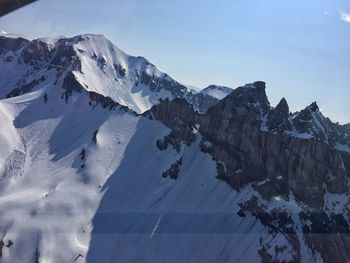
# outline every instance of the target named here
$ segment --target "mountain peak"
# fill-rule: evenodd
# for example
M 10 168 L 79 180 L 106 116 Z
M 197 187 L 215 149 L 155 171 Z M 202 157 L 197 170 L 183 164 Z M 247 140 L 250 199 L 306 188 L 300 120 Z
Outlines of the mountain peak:
M 265 90 L 266 86 L 266 83 L 263 81 L 257 81 L 252 84 L 252 85 L 259 89 Z
M 288 120 L 289 113 L 289 107 L 285 98 L 282 98 L 275 108 L 272 108 L 269 113 L 267 117 L 266 125 L 268 129 L 268 130 L 273 131 L 277 131 L 277 130 L 283 133 L 284 132 L 291 129 L 291 126 Z
M 283 114 L 288 116 L 289 112 L 289 107 L 287 102 L 285 98 L 283 97 L 277 105 L 275 109 L 278 110 L 278 111 L 283 113 Z
M 270 104 L 267 97 L 265 90 L 266 89 L 265 82 L 261 81 L 256 81 L 256 82 L 239 87 L 232 92 L 228 97 L 229 97 L 234 100 L 236 104 L 258 104 L 260 108 L 264 111 L 270 108 Z
M 116 46 L 103 35 L 93 34 L 84 34 L 68 38 L 64 37 L 50 38 L 41 38 L 33 40 L 8 38 L 2 35 L 0 40 L 2 48 L 0 54 L 4 54 L 5 60 L 4 68 L 11 68 L 13 64 L 20 63 L 23 70 L 13 75 L 13 83 L 3 83 L 7 87 L 0 89 L 0 97 L 14 96 L 36 90 L 46 85 L 57 86 L 53 83 L 62 83 L 65 76 L 71 72 L 75 78 L 86 91 L 96 93 L 109 98 L 122 105 L 126 106 L 137 113 L 141 113 L 149 109 L 155 104 L 159 103 L 160 99 L 182 97 L 188 92 L 187 88 L 165 73 L 143 57 L 130 56 Z M 36 72 L 37 76 L 29 83 L 21 81 L 28 72 Z M 5 75 L 6 70 L 2 70 Z
M 312 102 L 307 108 L 312 112 L 318 112 L 319 110 L 319 108 L 316 101 L 314 102 Z
M 10 67 L 11 63 L 18 61 L 23 65 L 23 73 L 15 74 L 13 84 L 6 83 L 7 88 L 1 90 L 0 97 L 10 97 L 36 90 L 48 84 L 64 83 L 65 77 L 73 74 L 75 79 L 84 90 L 102 95 L 110 98 L 118 104 L 125 106 L 138 113 L 142 113 L 158 103 L 163 99 L 185 98 L 200 112 L 204 112 L 210 107 L 229 94 L 232 90 L 223 86 L 212 85 L 199 92 L 191 92 L 188 88 L 165 73 L 145 58 L 141 56 L 131 56 L 122 51 L 103 35 L 99 34 L 84 34 L 71 37 L 61 37 L 39 38 L 34 40 L 22 39 L 9 39 L 5 36 L 0 39 L 1 45 L 4 49 L 4 53 L 11 51 L 16 54 L 5 55 L 7 62 L 3 67 Z M 20 76 L 36 69 L 38 76 L 30 83 L 23 83 Z M 66 93 L 66 101 L 69 101 L 70 93 Z

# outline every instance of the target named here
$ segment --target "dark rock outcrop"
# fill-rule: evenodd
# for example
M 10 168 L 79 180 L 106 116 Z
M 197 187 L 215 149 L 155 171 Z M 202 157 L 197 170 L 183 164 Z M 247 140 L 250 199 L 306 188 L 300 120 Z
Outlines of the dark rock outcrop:
M 43 42 L 39 39 L 37 39 L 30 42 L 29 43 L 29 44 L 24 47 L 22 55 L 24 63 L 29 64 L 37 64 L 41 62 L 47 62 L 50 58 L 50 50 L 47 44 Z
M 176 180 L 178 177 L 179 171 L 182 164 L 182 157 L 178 160 L 174 162 L 167 170 L 163 172 L 162 177 L 169 177 L 174 180 Z
M 265 92 L 265 85 L 262 81 L 255 83 L 238 88 L 203 114 L 198 113 L 184 100 L 178 99 L 171 101 L 164 101 L 150 109 L 150 115 L 168 126 L 176 136 L 184 142 L 193 141 L 196 135 L 191 132 L 191 127 L 198 125 L 200 133 L 203 137 L 201 145 L 205 151 L 212 155 L 218 166 L 218 179 L 224 180 L 236 190 L 250 185 L 261 195 L 263 199 L 268 201 L 278 195 L 288 201 L 290 193 L 294 196 L 298 204 L 303 204 L 301 208 L 304 214 L 304 222 L 308 221 L 313 226 L 302 230 L 309 235 L 306 239 L 307 245 L 322 255 L 325 262 L 332 262 L 329 255 L 333 253 L 334 258 L 341 259 L 350 262 L 348 254 L 350 247 L 350 241 L 346 236 L 350 229 L 348 215 L 344 214 L 329 215 L 325 208 L 325 194 L 344 194 L 350 192 L 348 183 L 350 175 L 349 164 L 350 154 L 335 149 L 334 144 L 330 144 L 332 133 L 327 128 L 342 127 L 321 116 L 315 103 L 296 115 L 293 126 L 301 132 L 309 130 L 320 132 L 316 125 L 327 123 L 324 127 L 323 134 L 327 134 L 327 139 L 316 136 L 307 139 L 299 138 L 287 132 L 292 129 L 289 119 L 290 115 L 287 103 L 283 98 L 276 108 L 271 108 Z M 295 232 L 297 223 L 284 211 L 279 210 L 267 212 L 252 199 L 250 203 L 242 204 L 240 215 L 251 213 L 270 229 L 288 235 L 287 239 L 294 244 L 294 249 L 299 249 L 301 245 L 295 235 L 289 236 Z M 337 244 L 338 250 L 332 253 L 326 242 Z M 316 238 L 319 233 L 330 234 L 328 239 L 325 235 L 321 240 Z M 260 128 L 264 119 L 269 129 L 265 131 Z M 301 123 L 312 119 L 314 126 L 307 123 L 304 128 Z M 205 142 L 211 143 L 209 147 L 204 147 Z M 319 121 L 314 120 L 316 114 Z M 332 142 L 338 139 L 332 137 Z M 339 233 L 338 239 L 334 233 Z
M 26 46 L 30 41 L 21 37 L 15 38 L 9 38 L 1 36 L 0 37 L 0 54 L 2 54 L 11 51 L 14 53 L 20 49 Z
M 61 95 L 64 96 L 65 101 L 68 102 L 69 97 L 72 95 L 73 91 L 80 93 L 84 90 L 83 86 L 77 81 L 73 72 L 68 72 L 63 80 L 62 88 L 66 91 Z
M 269 183 L 265 184 L 269 187 L 270 195 L 287 195 L 290 190 L 294 193 L 298 200 L 308 203 L 314 209 L 318 209 L 323 206 L 323 196 L 327 186 L 329 192 L 341 194 L 348 190 L 346 183 L 350 173 L 346 168 L 348 164 L 344 164 L 344 157 L 349 154 L 339 152 L 326 143 L 314 140 L 296 138 L 287 134 L 261 131 L 261 113 L 274 115 L 275 123 L 285 120 L 288 115 L 288 106 L 284 100 L 274 109 L 270 110 L 263 82 L 257 82 L 253 84 L 238 88 L 217 104 L 212 107 L 204 114 L 197 114 L 185 100 L 178 99 L 171 101 L 165 101 L 151 109 L 152 116 L 166 124 L 180 138 L 185 141 L 193 141 L 194 136 L 190 129 L 198 123 L 200 132 L 205 140 L 213 143 L 210 152 L 215 159 L 225 164 L 228 183 L 238 189 L 250 183 L 259 182 L 269 178 Z M 327 181 L 330 173 L 336 179 L 331 182 Z M 243 172 L 235 173 L 239 170 Z
M 291 124 L 290 124 L 288 119 L 289 115 L 289 107 L 285 98 L 282 98 L 281 100 L 276 107 L 277 108 L 271 109 L 271 110 L 268 117 L 269 117 L 266 124 L 268 128 L 268 130 L 273 131 L 281 131 L 290 130 L 292 129 Z
M 15 88 L 10 92 L 8 93 L 6 97 L 8 98 L 18 96 L 32 91 L 35 86 L 36 86 L 47 79 L 46 78 L 45 76 L 42 76 L 38 79 L 33 80 L 28 83 L 19 83 L 16 88 Z

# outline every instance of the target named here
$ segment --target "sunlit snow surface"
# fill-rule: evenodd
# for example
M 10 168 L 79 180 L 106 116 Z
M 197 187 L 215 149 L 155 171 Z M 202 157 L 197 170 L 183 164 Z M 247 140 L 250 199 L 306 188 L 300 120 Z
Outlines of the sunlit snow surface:
M 21 96 L 0 101 L 1 122 L 0 133 L 1 148 L 0 163 L 7 169 L 1 171 L 0 190 L 0 234 L 5 243 L 11 240 L 12 246 L 3 248 L 1 262 L 26 262 L 33 260 L 39 252 L 41 262 L 72 262 L 77 258 L 77 262 L 131 262 L 140 261 L 157 262 L 198 259 L 211 260 L 247 258 L 253 260 L 258 259 L 257 248 L 260 236 L 266 234 L 266 229 L 252 217 L 242 219 L 236 215 L 238 195 L 227 184 L 216 179 L 215 164 L 210 157 L 199 150 L 198 141 L 190 147 L 183 147 L 180 154 L 170 148 L 163 152 L 156 148 L 156 140 L 170 132 L 160 123 L 121 110 L 107 111 L 99 106 L 91 107 L 85 94 L 74 95 L 67 104 L 60 97 L 59 91 L 47 88 Z M 184 160 L 177 181 L 162 177 L 162 172 L 182 155 Z M 196 227 L 198 216 L 206 222 L 212 212 L 216 223 Z M 230 221 L 229 233 L 220 233 L 220 227 Z M 83 162 L 79 155 L 83 148 L 87 153 Z M 45 91 L 48 95 L 48 101 L 45 105 L 42 95 Z M 95 130 L 98 130 L 96 145 L 92 141 Z M 254 248 L 252 253 L 244 253 L 247 248 Z
M 73 46 L 82 62 L 82 68 L 81 72 L 75 72 L 76 77 L 87 89 L 109 97 L 121 104 L 126 106 L 139 113 L 143 112 L 158 102 L 160 98 L 164 99 L 168 97 L 172 98 L 170 92 L 164 90 L 160 92 L 153 92 L 145 85 L 141 83 L 137 83 L 140 72 L 146 71 L 150 75 L 159 78 L 171 78 L 162 72 L 155 66 L 149 63 L 146 59 L 139 57 L 133 57 L 126 54 L 115 46 L 108 40 L 102 36 L 94 35 L 84 35 L 82 40 Z M 126 71 L 125 76 L 118 78 L 116 75 L 115 65 L 122 66 Z M 105 60 L 105 64 L 99 68 L 94 57 Z
M 212 85 L 202 90 L 201 93 L 208 95 L 217 99 L 220 100 L 227 96 L 231 91 L 232 93 L 232 89 L 231 89 L 227 87 L 221 86 Z

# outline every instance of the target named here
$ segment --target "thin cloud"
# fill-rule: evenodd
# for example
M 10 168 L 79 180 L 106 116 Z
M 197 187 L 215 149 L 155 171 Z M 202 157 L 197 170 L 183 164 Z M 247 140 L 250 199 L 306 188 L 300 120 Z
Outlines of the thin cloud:
M 328 11 L 324 11 L 323 14 L 326 16 L 332 16 L 333 15 L 332 12 Z
M 345 22 L 350 23 L 350 13 L 348 13 L 342 12 L 341 15 L 341 19 Z

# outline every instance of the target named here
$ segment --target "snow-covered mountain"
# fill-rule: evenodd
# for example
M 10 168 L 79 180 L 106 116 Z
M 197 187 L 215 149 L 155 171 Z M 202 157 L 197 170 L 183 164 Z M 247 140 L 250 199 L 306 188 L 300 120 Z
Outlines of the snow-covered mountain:
M 220 98 L 229 92 L 227 87 L 223 92 L 221 87 L 211 89 L 212 96 L 209 92 L 202 93 L 209 96 L 196 98 L 200 95 L 192 92 L 148 61 L 142 57 L 129 56 L 119 49 L 102 35 L 82 35 L 71 38 L 45 38 L 30 40 L 19 37 L 10 37 L 6 34 L 0 37 L 0 58 L 2 62 L 0 70 L 0 97 L 11 97 L 37 90 L 48 85 L 64 86 L 68 82 L 74 81 L 85 90 L 108 97 L 122 105 L 126 106 L 137 113 L 141 113 L 149 109 L 163 99 L 172 99 L 176 97 L 185 97 L 190 100 L 195 98 L 202 112 L 218 101 L 218 93 Z M 205 103 L 207 97 L 210 101 Z
M 275 108 L 270 106 L 265 91 L 265 82 L 256 82 L 233 90 L 219 86 L 211 86 L 199 92 L 191 91 L 142 57 L 128 56 L 101 35 L 84 35 L 71 38 L 46 38 L 31 40 L 3 33 L 0 39 L 0 262 L 336 262 L 350 262 L 349 249 L 350 144 L 349 125 L 335 124 L 322 115 L 315 103 L 296 113 L 290 113 L 287 102 L 283 99 Z

